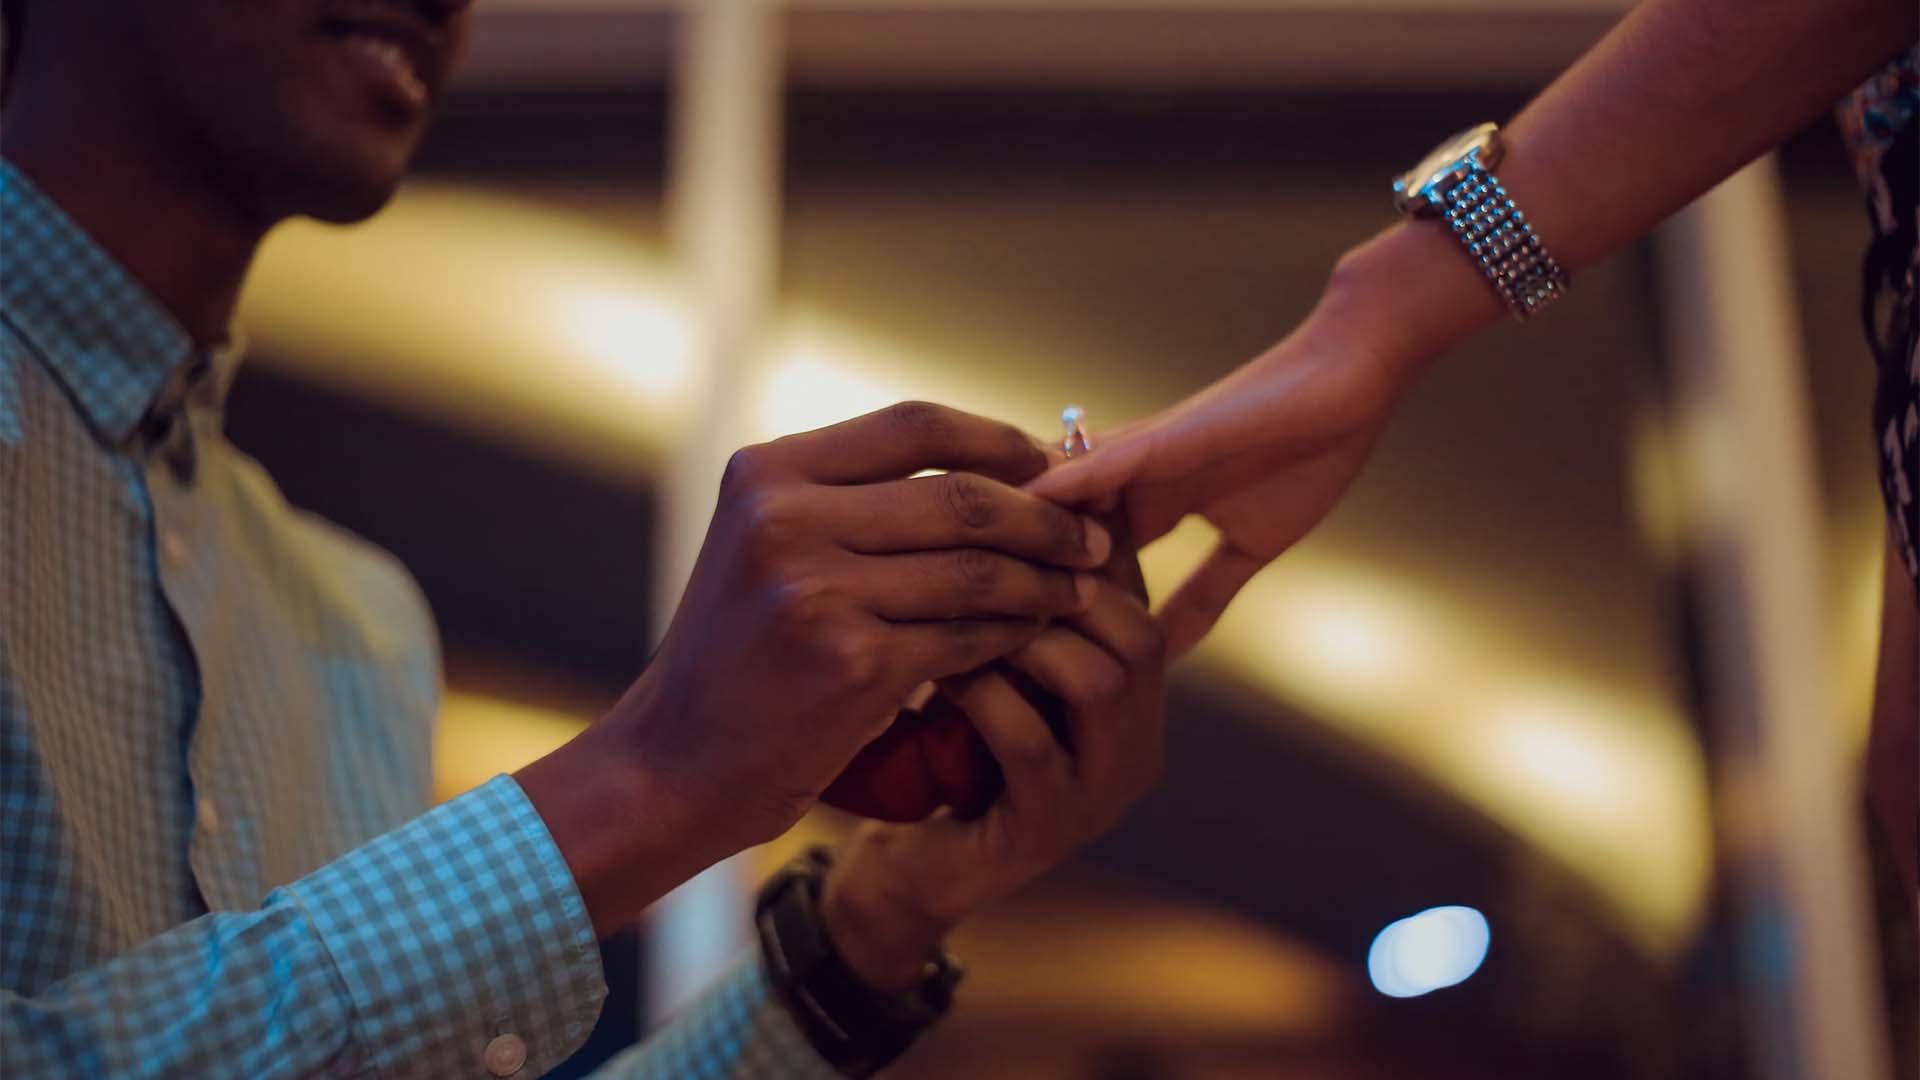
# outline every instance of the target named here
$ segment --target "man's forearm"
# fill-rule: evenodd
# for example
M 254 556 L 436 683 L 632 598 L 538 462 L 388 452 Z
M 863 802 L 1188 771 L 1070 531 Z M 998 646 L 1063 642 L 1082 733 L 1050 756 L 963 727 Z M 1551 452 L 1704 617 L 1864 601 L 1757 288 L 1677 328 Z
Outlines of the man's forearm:
M 1920 8 L 1907 0 L 1646 0 L 1506 126 L 1507 155 L 1497 172 L 1557 260 L 1575 274 L 1622 248 L 1741 167 L 1808 124 L 1920 34 Z M 1418 222 L 1399 225 L 1356 249 L 1336 272 L 1327 303 L 1347 314 L 1390 326 L 1384 351 L 1413 370 L 1503 315 L 1504 309 L 1441 227 Z M 1461 125 L 1486 118 L 1460 117 Z
M 605 992 L 598 954 L 571 879 L 532 809 L 513 782 L 498 778 L 360 846 L 268 896 L 257 910 L 214 912 L 186 922 L 94 966 L 27 993 L 0 989 L 0 1075 L 31 1080 L 69 1076 L 255 1078 L 362 1075 L 483 1076 L 487 1053 L 519 1055 L 528 1076 L 543 1073 L 572 1053 L 590 1032 Z

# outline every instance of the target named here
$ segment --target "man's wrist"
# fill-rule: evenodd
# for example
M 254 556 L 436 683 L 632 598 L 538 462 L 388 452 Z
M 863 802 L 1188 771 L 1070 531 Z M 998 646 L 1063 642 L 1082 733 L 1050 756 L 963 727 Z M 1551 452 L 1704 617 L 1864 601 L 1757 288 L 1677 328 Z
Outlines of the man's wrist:
M 881 993 L 901 993 L 923 980 L 926 966 L 954 922 L 931 914 L 913 896 L 904 878 L 887 866 L 885 828 L 875 828 L 856 835 L 830 869 L 824 883 L 820 915 L 830 940 L 849 968 L 870 988 Z
M 633 920 L 646 906 L 731 852 L 712 842 L 714 831 L 679 792 L 646 769 L 628 744 L 620 725 L 610 717 L 513 775 L 545 823 L 576 882 L 598 936 L 604 936 Z M 631 707 L 631 701 L 622 701 L 619 710 Z

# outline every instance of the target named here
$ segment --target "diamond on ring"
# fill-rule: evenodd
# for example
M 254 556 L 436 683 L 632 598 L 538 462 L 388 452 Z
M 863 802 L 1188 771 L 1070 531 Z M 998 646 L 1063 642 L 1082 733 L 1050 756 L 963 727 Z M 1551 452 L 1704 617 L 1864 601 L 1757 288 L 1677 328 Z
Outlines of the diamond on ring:
M 1085 410 L 1077 405 L 1069 405 L 1062 410 L 1061 420 L 1065 428 L 1065 436 L 1062 443 L 1062 448 L 1066 457 L 1072 458 L 1093 450 L 1093 445 L 1085 427 Z

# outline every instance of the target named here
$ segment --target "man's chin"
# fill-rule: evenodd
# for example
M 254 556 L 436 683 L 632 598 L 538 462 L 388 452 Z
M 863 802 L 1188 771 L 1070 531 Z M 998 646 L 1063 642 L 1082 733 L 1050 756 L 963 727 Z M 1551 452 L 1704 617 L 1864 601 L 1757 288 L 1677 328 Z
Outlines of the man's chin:
M 281 189 L 289 199 L 281 208 L 288 215 L 300 215 L 335 224 L 350 224 L 371 217 L 391 200 L 404 176 L 412 146 L 360 145 L 336 148 L 333 152 L 309 155 L 289 170 L 293 175 Z
M 393 182 L 382 185 L 371 185 L 351 190 L 339 189 L 328 192 L 324 197 L 308 200 L 307 204 L 297 209 L 298 214 L 331 224 L 354 224 L 370 218 L 389 202 L 397 189 L 397 176 Z

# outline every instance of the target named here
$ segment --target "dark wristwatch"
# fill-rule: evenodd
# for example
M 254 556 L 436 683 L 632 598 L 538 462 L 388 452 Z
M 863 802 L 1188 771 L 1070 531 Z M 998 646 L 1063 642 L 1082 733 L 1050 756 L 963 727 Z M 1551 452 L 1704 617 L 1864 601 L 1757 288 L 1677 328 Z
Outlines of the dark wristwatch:
M 847 966 L 827 934 L 820 910 L 823 882 L 832 858 L 826 848 L 815 846 L 785 866 L 762 887 L 756 904 L 755 925 L 771 983 L 806 1037 L 827 1062 L 849 1077 L 868 1077 L 897 1058 L 925 1030 L 949 1011 L 955 988 L 965 973 L 956 961 L 942 951 L 928 959 L 920 982 L 903 993 L 891 994 L 873 991 Z
M 1545 249 L 1544 243 L 1494 173 L 1506 153 L 1498 124 L 1484 123 L 1458 133 L 1435 148 L 1412 169 L 1393 180 L 1395 208 L 1409 217 L 1441 219 L 1516 319 L 1526 320 L 1565 296 L 1571 285 L 1570 276 Z

